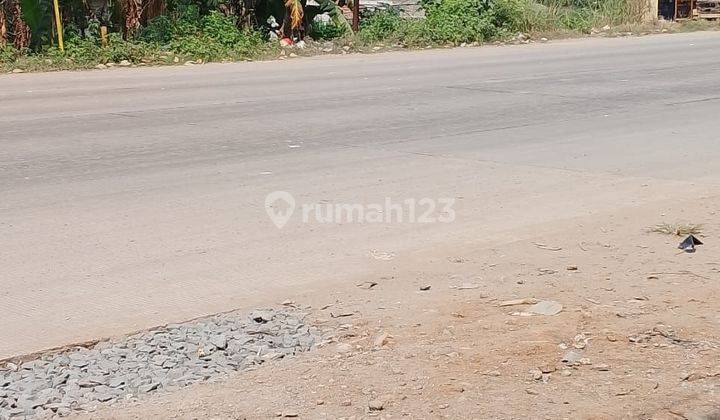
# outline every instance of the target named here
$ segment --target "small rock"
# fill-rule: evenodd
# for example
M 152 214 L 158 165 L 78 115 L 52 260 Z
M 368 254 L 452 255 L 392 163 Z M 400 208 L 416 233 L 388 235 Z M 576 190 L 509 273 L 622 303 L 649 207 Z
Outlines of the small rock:
M 532 306 L 526 311 L 533 314 L 553 316 L 559 313 L 563 310 L 563 305 L 557 302 L 547 300 L 549 301 L 541 301 Z
M 568 364 L 572 364 L 579 363 L 582 358 L 582 354 L 578 352 L 572 351 L 570 351 L 565 354 L 561 360 L 564 363 Z
M 577 271 L 578 269 L 578 267 L 574 265 L 570 265 L 566 267 L 566 270 L 571 271 Z
M 431 285 L 424 285 L 419 288 L 420 291 L 427 291 L 431 289 Z
M 378 283 L 373 281 L 367 281 L 357 284 L 357 287 L 368 290 L 373 289 L 376 285 L 377 287 Z
M 297 54 L 295 53 L 290 53 L 288 56 L 291 58 L 293 58 L 297 57 Z
M 227 337 L 224 335 L 218 335 L 216 336 L 212 336 L 209 341 L 213 345 L 218 349 L 223 350 L 227 347 Z
M 299 417 L 299 413 L 295 411 L 285 411 L 282 413 L 282 417 L 289 418 L 294 418 Z
M 107 69 L 108 67 L 104 64 L 100 63 L 102 64 L 97 64 L 95 67 L 95 69 Z
M 150 384 L 142 385 L 138 387 L 138 391 L 141 393 L 145 393 L 156 390 L 159 386 L 160 384 L 157 382 L 151 382 Z
M 118 65 L 124 67 L 131 66 L 131 62 L 130 62 L 127 60 L 123 60 L 119 62 Z
M 370 411 L 382 411 L 384 408 L 385 402 L 381 400 L 373 400 L 368 403 L 368 407 Z
M 389 337 L 389 334 L 385 332 L 382 332 L 375 337 L 373 341 L 373 346 L 376 348 L 380 348 L 384 346 L 386 344 Z
M 12 73 L 18 74 L 19 73 L 24 73 L 24 70 L 22 69 L 17 68 L 12 70 Z
M 526 388 L 525 391 L 527 394 L 532 395 L 539 395 L 538 391 L 528 388 Z
M 351 352 L 353 349 L 352 345 L 351 345 L 347 343 L 339 343 L 336 347 L 337 352 L 343 354 Z
M 262 311 L 256 310 L 258 311 L 253 311 L 250 316 L 251 319 L 257 323 L 266 323 L 271 321 L 272 320 L 274 316 L 271 312 L 267 311 Z
M 551 373 L 556 371 L 556 366 L 553 364 L 545 364 L 543 365 L 542 365 L 538 368 L 542 373 L 546 374 Z

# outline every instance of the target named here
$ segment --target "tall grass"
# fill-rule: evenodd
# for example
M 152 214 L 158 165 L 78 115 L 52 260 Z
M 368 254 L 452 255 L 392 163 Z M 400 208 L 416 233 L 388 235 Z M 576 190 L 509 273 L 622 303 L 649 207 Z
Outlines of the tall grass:
M 362 21 L 359 39 L 366 43 L 385 41 L 397 42 L 412 46 L 415 45 L 480 42 L 506 38 L 520 32 L 532 34 L 543 33 L 589 33 L 594 28 L 601 28 L 607 25 L 613 26 L 636 24 L 642 22 L 646 11 L 644 0 L 543 0 L 539 2 L 532 0 L 426 0 L 424 3 L 425 19 L 411 20 L 401 18 L 398 12 L 391 11 L 380 11 L 368 14 Z
M 524 17 L 522 30 L 526 32 L 550 32 L 559 30 L 574 31 L 582 33 L 588 33 L 594 28 L 601 28 L 607 25 L 611 26 L 628 25 L 641 23 L 646 15 L 648 8 L 647 2 L 641 0 L 544 0 L 539 4 L 528 0 L 523 10 Z

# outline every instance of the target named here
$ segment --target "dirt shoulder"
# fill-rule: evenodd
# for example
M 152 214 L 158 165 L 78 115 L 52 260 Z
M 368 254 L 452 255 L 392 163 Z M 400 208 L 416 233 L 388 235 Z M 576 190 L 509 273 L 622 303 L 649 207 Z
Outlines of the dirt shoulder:
M 617 214 L 604 213 L 537 228 L 533 239 L 509 233 L 505 241 L 426 251 L 412 255 L 399 255 L 366 278 L 349 280 L 345 288 L 288 297 L 312 308 L 315 324 L 337 328 L 336 340 L 302 356 L 269 363 L 222 380 L 126 402 L 78 417 L 85 418 L 269 418 L 279 416 L 310 418 L 519 418 L 707 418 L 718 413 L 720 327 L 716 316 L 720 254 L 713 240 L 720 231 L 717 216 L 720 198 L 713 196 L 683 202 L 663 201 Z M 679 253 L 676 236 L 647 232 L 646 228 L 656 223 L 682 220 L 703 224 L 704 243 L 695 254 Z M 521 316 L 530 305 L 499 306 L 506 299 L 531 298 L 554 300 L 564 306 L 556 316 Z M 561 361 L 572 351 L 578 356 L 574 364 Z

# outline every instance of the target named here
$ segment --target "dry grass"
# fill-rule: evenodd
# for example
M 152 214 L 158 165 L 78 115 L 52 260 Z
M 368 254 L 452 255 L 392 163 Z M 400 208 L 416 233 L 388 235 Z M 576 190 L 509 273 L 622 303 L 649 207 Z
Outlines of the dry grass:
M 697 235 L 702 233 L 702 225 L 689 223 L 680 223 L 672 224 L 666 223 L 662 223 L 649 228 L 649 232 L 671 235 L 682 236 L 692 234 Z

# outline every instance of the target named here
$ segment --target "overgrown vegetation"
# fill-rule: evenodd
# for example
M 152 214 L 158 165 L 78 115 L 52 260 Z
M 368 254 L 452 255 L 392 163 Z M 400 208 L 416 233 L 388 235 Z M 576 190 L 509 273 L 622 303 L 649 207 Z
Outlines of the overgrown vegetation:
M 256 27 L 240 24 L 240 18 L 229 13 L 215 0 L 175 0 L 163 6 L 163 12 L 129 33 L 112 32 L 105 47 L 100 38 L 99 21 L 90 19 L 83 29 L 72 25 L 65 29 L 66 51 L 62 53 L 48 43 L 51 37 L 46 36 L 31 48 L 16 49 L 11 43 L 0 43 L 0 69 L 7 71 L 16 68 L 27 70 L 88 68 L 107 63 L 160 64 L 182 63 L 189 60 L 215 61 L 255 59 L 277 51 L 277 41 L 270 42 L 267 35 Z M 359 34 L 348 34 L 347 28 L 334 22 L 312 22 L 306 31 L 311 38 L 324 41 L 333 40 L 360 48 L 378 45 L 396 45 L 409 47 L 486 42 L 511 38 L 518 34 L 565 33 L 587 33 L 596 27 L 635 24 L 641 21 L 644 11 L 639 0 L 422 0 L 424 19 L 403 17 L 397 10 L 386 10 L 364 13 Z M 241 4 L 236 1 L 227 4 Z
M 362 29 L 358 37 L 365 43 L 384 42 L 397 42 L 411 46 L 419 45 L 475 43 L 507 38 L 518 33 L 530 34 L 535 33 L 567 32 L 588 33 L 594 28 L 601 28 L 606 25 L 636 24 L 641 22 L 644 12 L 640 1 L 632 0 L 547 0 L 540 2 L 529 0 L 424 0 L 425 19 L 403 19 L 397 11 L 385 10 L 369 14 L 362 19 Z
M 273 48 L 258 31 L 239 29 L 231 19 L 213 10 L 201 18 L 197 10 L 191 8 L 175 19 L 164 16 L 156 18 L 138 32 L 133 38 L 126 40 L 118 33 L 109 34 L 107 46 L 103 46 L 99 34 L 99 26 L 97 22 L 91 22 L 90 26 L 83 32 L 72 26 L 65 31 L 65 52 L 63 53 L 53 47 L 41 48 L 35 51 L 28 50 L 19 51 L 8 45 L 0 48 L 0 65 L 31 70 L 52 68 L 57 69 L 89 68 L 108 63 L 158 64 L 183 63 L 187 61 L 233 61 L 258 58 L 268 52 Z

